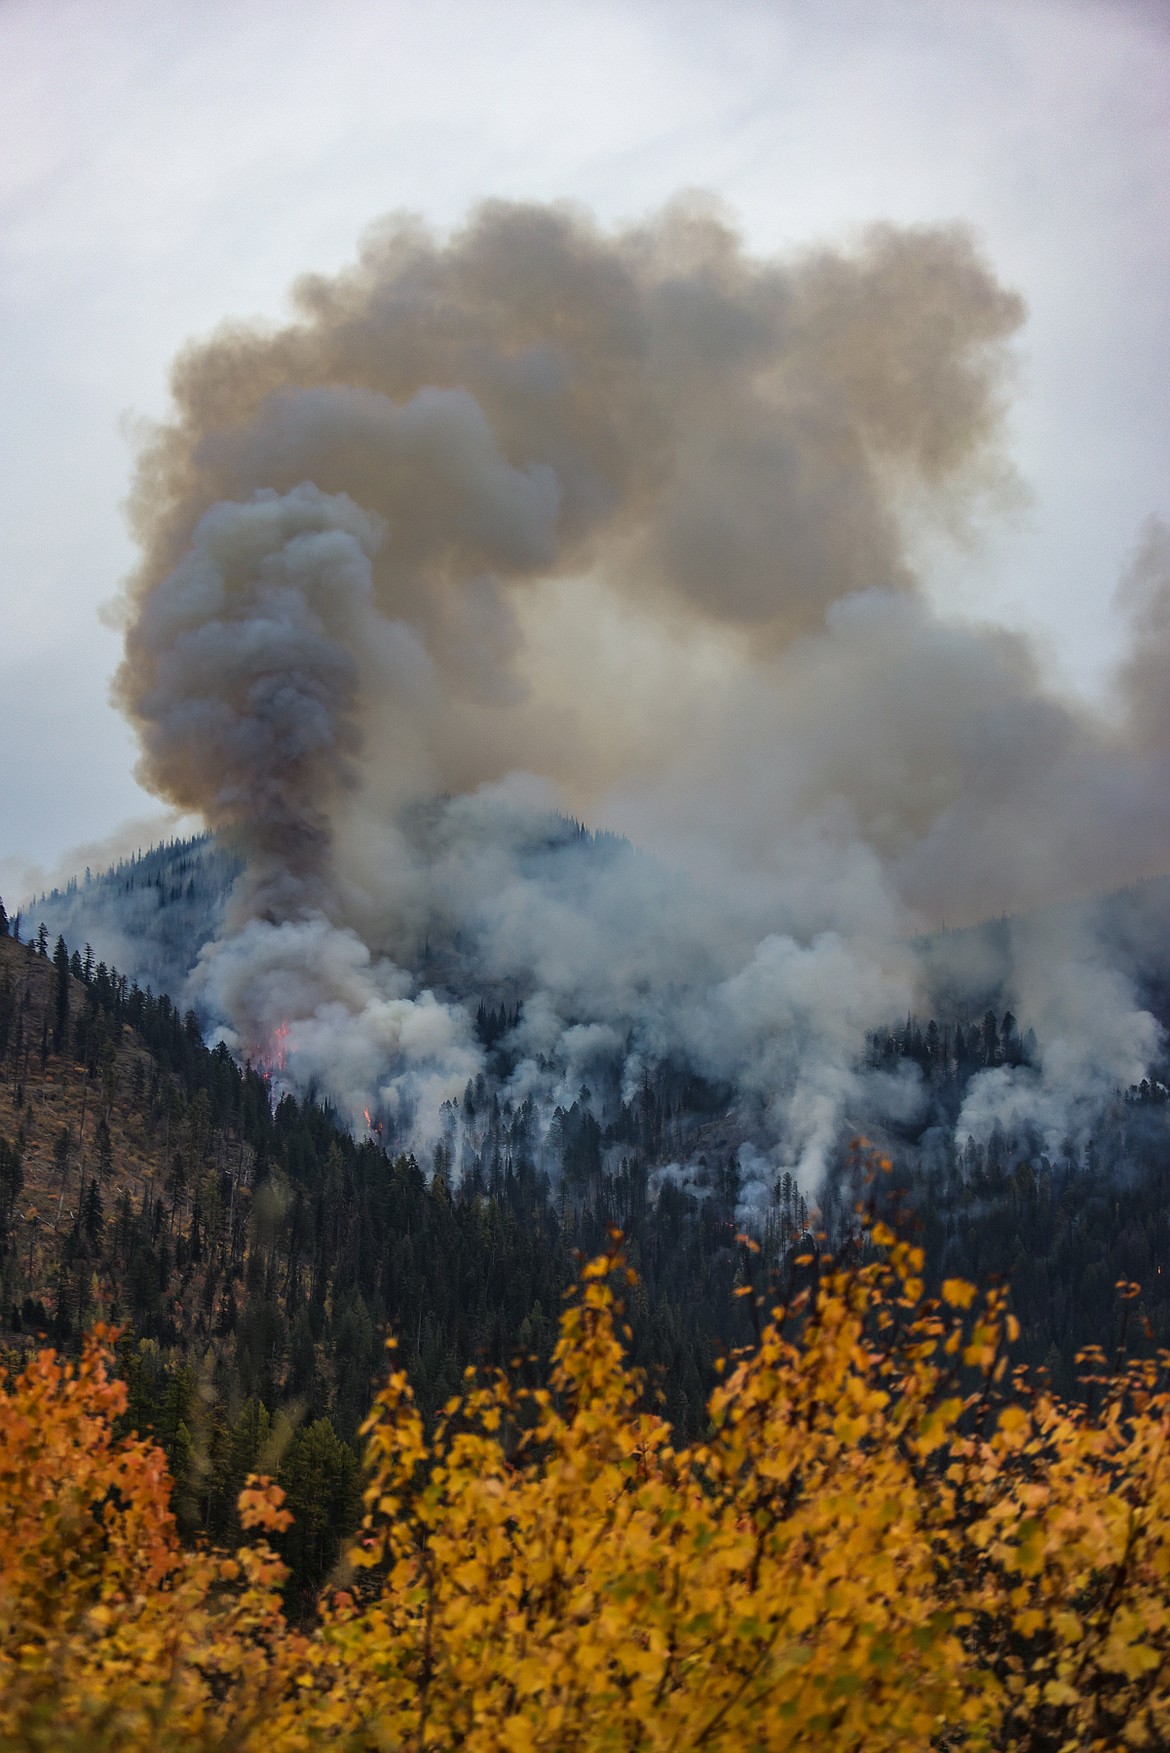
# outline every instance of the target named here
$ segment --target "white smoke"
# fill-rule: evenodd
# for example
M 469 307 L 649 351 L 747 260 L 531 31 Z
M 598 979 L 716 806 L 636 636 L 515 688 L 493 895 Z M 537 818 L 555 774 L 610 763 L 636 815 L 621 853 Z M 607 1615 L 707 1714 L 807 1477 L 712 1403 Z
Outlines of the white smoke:
M 413 997 L 410 977 L 387 960 L 375 961 L 357 935 L 316 914 L 278 924 L 255 919 L 203 949 L 190 978 L 190 993 L 208 1016 L 233 1019 L 218 1034 L 241 1057 L 261 1062 L 277 1088 L 312 1089 L 329 1098 L 354 1130 L 387 1116 L 420 1148 L 439 1137 L 437 1115 L 442 1104 L 458 1097 L 483 1064 L 464 1008 L 440 1004 L 428 991 Z
M 1037 1135 L 1048 1155 L 1060 1156 L 1068 1145 L 1084 1146 L 1109 1099 L 1143 1080 L 1164 1045 L 1164 1031 L 1140 1002 L 1132 978 L 1109 958 L 1084 909 L 1065 909 L 1016 923 L 1011 929 L 1012 1001 L 1029 1020 L 1041 1047 L 1041 1064 L 991 1067 L 971 1080 L 956 1127 L 957 1138 L 985 1139 L 996 1124 L 1011 1132 Z

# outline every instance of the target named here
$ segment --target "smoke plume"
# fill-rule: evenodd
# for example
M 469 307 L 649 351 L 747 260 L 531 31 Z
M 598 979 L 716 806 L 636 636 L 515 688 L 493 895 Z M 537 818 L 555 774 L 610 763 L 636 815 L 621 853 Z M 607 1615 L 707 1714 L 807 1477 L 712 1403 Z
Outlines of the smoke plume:
M 712 204 L 688 197 L 642 225 L 607 233 L 575 209 L 489 203 L 448 241 L 401 217 L 374 229 L 350 271 L 299 281 L 285 327 L 227 327 L 184 352 L 173 372 L 174 413 L 145 446 L 131 508 L 143 562 L 129 585 L 118 698 L 140 733 L 143 783 L 230 837 L 246 864 L 223 930 L 192 972 L 192 993 L 238 1051 L 269 1054 L 279 1030 L 290 1077 L 426 1143 L 485 1056 L 471 1024 L 476 995 L 511 1006 L 507 1097 L 571 1102 L 582 1083 L 622 1100 L 652 1065 L 682 1064 L 727 1092 L 740 1139 L 815 1178 L 849 1120 L 908 1112 L 914 1088 L 860 1068 L 865 1033 L 918 999 L 911 931 L 1114 886 L 1166 868 L 1170 849 L 1170 535 L 1152 524 L 1118 601 L 1135 634 L 1108 713 L 1059 696 L 1021 635 L 943 618 L 930 606 L 915 558 L 930 527 L 967 539 L 1019 489 L 1000 442 L 1022 301 L 1001 285 L 964 229 L 877 227 L 850 247 L 758 260 Z M 1128 985 L 1082 945 L 1056 982 L 1023 955 L 1008 982 L 1051 1057 L 1104 1003 L 1122 1012 L 1110 1072 L 1128 1075 L 1157 1049 L 1157 1030 Z M 548 828 L 550 809 L 565 808 L 630 836 L 586 850 Z M 1051 1103 L 1071 1060 L 1036 1093 L 984 1085 L 972 1104 Z

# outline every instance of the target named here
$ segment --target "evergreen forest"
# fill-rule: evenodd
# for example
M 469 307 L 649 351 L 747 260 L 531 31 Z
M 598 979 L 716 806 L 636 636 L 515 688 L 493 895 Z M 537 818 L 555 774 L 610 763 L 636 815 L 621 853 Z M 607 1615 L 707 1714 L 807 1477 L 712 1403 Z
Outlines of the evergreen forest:
M 565 1294 L 617 1230 L 637 1281 L 628 1298 L 629 1348 L 656 1406 L 684 1442 L 702 1437 L 720 1359 L 754 1341 L 755 1300 L 734 1293 L 792 1279 L 798 1260 L 850 1255 L 860 1207 L 894 1220 L 924 1248 L 927 1283 L 958 1277 L 1005 1285 L 1020 1331 L 1017 1353 L 1069 1397 L 1079 1393 L 1078 1354 L 1091 1345 L 1138 1349 L 1170 1345 L 1170 1160 L 1166 1090 L 1158 1083 L 1119 1093 L 1094 1143 L 1051 1162 L 1000 1128 L 984 1146 L 927 1151 L 920 1137 L 885 1142 L 893 1168 L 875 1179 L 866 1148 L 843 1149 L 822 1190 L 814 1219 L 791 1175 L 778 1179 L 758 1242 L 739 1233 L 740 1169 L 734 1156 L 705 1164 L 700 1185 L 654 1174 L 676 1106 L 705 1098 L 667 1067 L 604 1127 L 586 1090 L 543 1131 L 530 1103 L 505 1104 L 482 1082 L 464 1092 L 481 1148 L 455 1166 L 440 1145 L 432 1164 L 385 1152 L 376 1134 L 357 1140 L 318 1102 L 274 1096 L 263 1072 L 203 1043 L 195 1016 L 41 929 L 26 943 L 4 916 L 0 955 L 0 1339 L 14 1363 L 45 1340 L 69 1355 L 99 1318 L 118 1328 L 117 1364 L 128 1390 L 123 1426 L 157 1438 L 168 1458 L 180 1531 L 227 1545 L 239 1537 L 238 1494 L 251 1474 L 270 1473 L 284 1489 L 293 1521 L 275 1540 L 289 1569 L 285 1603 L 294 1616 L 308 1612 L 360 1515 L 359 1431 L 384 1370 L 384 1341 L 394 1335 L 425 1421 L 459 1391 L 464 1372 L 521 1366 L 533 1383 L 546 1377 Z M 976 1070 L 1035 1051 L 1013 1017 L 988 1012 L 977 1024 L 909 1020 L 870 1039 L 873 1063 L 915 1058 L 932 1089 L 934 1114 L 958 1114 L 965 1083 Z M 488 1046 L 507 1028 L 508 1015 L 482 1003 L 477 1027 Z M 1121 1310 L 1117 1280 L 1141 1283 L 1140 1301 Z

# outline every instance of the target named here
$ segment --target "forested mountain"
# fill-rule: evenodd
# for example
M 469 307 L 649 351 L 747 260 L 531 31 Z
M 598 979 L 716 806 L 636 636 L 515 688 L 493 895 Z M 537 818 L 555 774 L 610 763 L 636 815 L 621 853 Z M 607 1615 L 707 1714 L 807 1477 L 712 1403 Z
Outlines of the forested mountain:
M 167 842 L 127 857 L 96 873 L 87 868 L 84 874 L 25 903 L 25 935 L 30 937 L 43 922 L 53 940 L 60 935 L 70 945 L 90 944 L 97 958 L 117 967 L 142 987 L 180 996 L 200 946 L 216 935 L 227 896 L 242 866 L 224 842 L 207 833 L 194 837 Z
M 837 1094 L 834 1137 L 803 1176 L 805 1196 L 817 1196 L 821 1174 L 857 1132 L 875 1139 L 906 1167 L 950 1173 L 962 1155 L 999 1148 L 995 1135 L 1010 1133 L 1009 1155 L 1042 1174 L 1045 1160 L 1073 1168 L 1098 1159 L 1128 1174 L 1130 1146 L 1149 1130 L 1113 1124 L 1114 1103 L 1134 1081 L 1110 1069 L 1132 1058 L 1123 1045 L 1136 1026 L 1147 1028 L 1147 1080 L 1153 1092 L 1170 1081 L 1164 1034 L 1170 1027 L 1170 877 L 1094 899 L 923 937 L 910 946 L 922 1013 L 889 1018 L 850 1048 L 800 1015 L 757 1022 L 792 1040 L 761 1065 L 785 1075 L 789 1058 L 818 1095 L 818 1059 Z M 642 881 L 646 869 L 627 842 L 551 814 L 515 825 L 493 819 L 486 832 L 514 886 L 517 933 L 537 932 L 554 960 L 560 932 L 568 961 L 583 959 L 572 937 L 588 915 L 602 960 L 596 984 L 614 990 L 608 1009 L 546 1015 L 554 994 L 519 956 L 499 954 L 498 927 L 485 943 L 456 908 L 397 944 L 402 976 L 465 1023 L 472 1064 L 424 1142 L 428 1174 L 436 1147 L 453 1181 L 490 1179 L 495 1155 L 508 1152 L 494 1109 L 531 1095 L 530 1150 L 554 1184 L 616 1173 L 633 1149 L 654 1180 L 674 1179 L 705 1197 L 712 1163 L 736 1157 L 742 1170 L 739 1222 L 762 1228 L 772 1207 L 777 1162 L 797 1167 L 799 1140 L 778 1151 L 739 1098 L 734 1054 L 726 1077 L 699 1075 L 676 1038 L 654 1044 L 655 1006 L 643 994 L 652 975 L 668 986 L 672 970 L 652 962 L 629 982 L 620 962 L 628 942 L 607 940 L 607 898 Z M 225 844 L 207 835 L 158 848 L 34 901 L 23 926 L 83 946 L 141 987 L 166 992 L 209 1032 L 223 1025 L 203 983 L 186 975 L 219 931 L 240 862 Z M 453 831 L 444 800 L 412 813 L 411 842 L 430 880 Z M 409 1125 L 410 1078 L 399 1103 L 380 1109 L 368 1095 L 364 1124 L 392 1150 L 421 1148 Z M 319 1091 L 316 1071 L 277 1067 L 273 1041 L 237 1042 L 237 1056 L 272 1062 L 280 1086 L 301 1096 Z M 307 1007 L 325 1015 L 336 994 L 315 965 L 289 972 L 309 989 Z M 721 1025 L 702 1021 L 699 983 L 686 1022 L 692 1036 Z M 352 1046 L 325 1031 L 315 1062 Z M 642 1014 L 622 1016 L 622 995 L 629 987 Z M 343 1117 L 362 1130 L 361 1097 Z M 282 939 L 276 950 L 295 959 L 301 948 Z M 266 978 L 261 962 L 247 980 Z
M 561 1298 L 579 1262 L 619 1227 L 641 1280 L 631 1299 L 632 1347 L 682 1436 L 701 1430 L 716 1357 L 752 1338 L 748 1308 L 732 1294 L 748 1278 L 784 1277 L 800 1249 L 854 1247 L 857 1203 L 875 1201 L 921 1235 L 931 1276 L 1007 1274 L 1022 1327 L 1020 1354 L 1075 1392 L 1077 1350 L 1117 1338 L 1117 1278 L 1144 1283 L 1131 1342 L 1170 1344 L 1170 1106 L 1160 1083 L 1117 1094 L 1096 1137 L 1051 1161 L 1005 1129 L 959 1150 L 939 1125 L 894 1140 L 894 1172 L 867 1179 L 865 1152 L 843 1150 L 823 1187 L 811 1244 L 807 1203 L 790 1175 L 773 1185 L 756 1257 L 737 1240 L 743 1171 L 735 1152 L 705 1154 L 684 1180 L 656 1169 L 680 1112 L 712 1110 L 713 1097 L 664 1067 L 607 1123 L 598 1118 L 588 1089 L 542 1127 L 531 1103 L 503 1104 L 485 1082 L 461 1099 L 462 1162 L 390 1157 L 375 1135 L 356 1139 L 321 1105 L 274 1094 L 265 1074 L 203 1044 L 196 1017 L 45 932 L 30 944 L 0 937 L 0 1314 L 14 1350 L 41 1331 L 66 1348 L 99 1316 L 120 1324 L 132 1423 L 161 1437 L 173 1467 L 182 1524 L 228 1538 L 240 1481 L 263 1461 L 284 1483 L 297 1519 L 285 1542 L 297 1592 L 309 1599 L 356 1515 L 356 1433 L 382 1362 L 383 1335 L 395 1333 L 428 1416 L 454 1389 L 465 1366 L 547 1361 Z M 975 1025 L 908 1021 L 870 1039 L 872 1061 L 916 1060 L 937 1116 L 958 1113 L 970 1077 L 994 1064 L 1024 1062 L 1032 1047 L 1013 1019 L 989 1013 Z M 483 1003 L 477 1025 L 489 1048 L 509 1020 Z
M 355 1515 L 355 1438 L 390 1331 L 398 1335 L 425 1411 L 449 1396 L 467 1365 L 497 1366 L 530 1354 L 542 1369 L 580 1252 L 604 1245 L 609 1227 L 620 1225 L 643 1278 L 631 1312 L 635 1354 L 659 1381 L 666 1411 L 684 1432 L 700 1422 L 715 1355 L 751 1332 L 731 1293 L 746 1257 L 735 1241 L 735 1168 L 716 1174 L 704 1201 L 665 1185 L 652 1209 L 644 1164 L 632 1148 L 620 1174 L 603 1176 L 595 1165 L 597 1130 L 584 1104 L 563 1115 L 564 1156 L 571 1170 L 554 1185 L 534 1159 L 531 1114 L 523 1108 L 491 1115 L 492 1160 L 454 1183 L 444 1166 L 428 1177 L 411 1158 L 390 1159 L 375 1139 L 355 1140 L 318 1106 L 286 1096 L 274 1106 L 263 1075 L 203 1046 L 195 1019 L 88 956 L 0 937 L 0 1314 L 14 1348 L 41 1332 L 67 1347 L 99 1316 L 124 1325 L 121 1358 L 131 1388 L 131 1421 L 160 1435 L 170 1457 L 183 1524 L 226 1538 L 241 1480 L 264 1459 L 284 1483 L 298 1519 L 286 1545 L 297 1588 L 314 1593 Z M 786 1206 L 794 1236 L 807 1215 L 793 1187 Z M 649 1137 L 662 1122 L 652 1097 L 641 1121 Z

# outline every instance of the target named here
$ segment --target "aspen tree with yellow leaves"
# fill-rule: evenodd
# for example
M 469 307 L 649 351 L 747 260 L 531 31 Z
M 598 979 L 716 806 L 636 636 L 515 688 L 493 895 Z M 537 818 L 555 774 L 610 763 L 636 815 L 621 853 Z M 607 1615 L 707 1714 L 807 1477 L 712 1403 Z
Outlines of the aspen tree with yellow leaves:
M 547 1388 L 472 1374 L 428 1429 L 394 1360 L 367 1424 L 365 1518 L 356 1545 L 309 1631 L 291 1630 L 279 1615 L 281 1568 L 262 1538 L 288 1521 L 278 1487 L 252 1479 L 241 1497 L 240 1520 L 259 1539 L 231 1555 L 178 1543 L 160 1450 L 114 1429 L 126 1396 L 112 1376 L 108 1334 L 95 1332 L 77 1365 L 43 1351 L 0 1393 L 0 1747 L 23 1750 L 369 1750 L 746 1750 L 1075 1749 L 1164 1746 L 1170 1738 L 1170 1360 L 1089 1359 L 1093 1398 L 1071 1406 L 1009 1364 L 1014 1322 L 1003 1294 L 953 1280 L 927 1295 L 920 1251 L 874 1223 L 850 1262 L 801 1259 L 804 1288 L 784 1301 L 759 1295 L 758 1343 L 725 1363 L 702 1442 L 677 1447 L 623 1353 L 621 1246 L 588 1264 L 564 1315 Z

